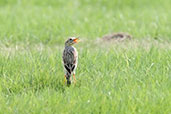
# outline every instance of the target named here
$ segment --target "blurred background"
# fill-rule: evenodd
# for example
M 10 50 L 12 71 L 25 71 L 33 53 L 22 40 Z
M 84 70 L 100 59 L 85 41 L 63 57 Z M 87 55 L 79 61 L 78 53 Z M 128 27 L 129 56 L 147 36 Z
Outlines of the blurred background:
M 70 36 L 78 36 L 83 37 L 87 39 L 95 39 L 101 37 L 106 34 L 114 32 L 126 32 L 131 34 L 137 39 L 148 38 L 158 40 L 165 40 L 170 41 L 171 31 L 171 12 L 170 8 L 171 0 L 0 0 L 0 40 L 2 43 L 13 44 L 25 42 L 30 43 L 56 44 L 64 43 L 63 39 L 65 39 Z

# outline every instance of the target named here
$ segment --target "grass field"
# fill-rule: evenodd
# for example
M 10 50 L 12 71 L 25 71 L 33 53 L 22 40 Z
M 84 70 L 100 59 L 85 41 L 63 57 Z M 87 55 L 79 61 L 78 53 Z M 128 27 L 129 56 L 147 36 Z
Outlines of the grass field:
M 0 114 L 5 114 L 9 113 L 14 114 L 28 114 L 32 113 L 36 114 L 55 113 L 68 114 L 73 113 L 84 114 L 88 113 L 125 114 L 135 114 L 139 113 L 146 114 L 171 114 L 171 20 L 170 0 L 96 0 L 6 0 L 0 0 Z M 64 76 L 64 72 L 62 64 L 62 52 L 64 48 L 64 42 L 70 36 L 80 36 L 81 42 L 75 46 L 79 53 L 79 63 L 76 73 L 77 83 L 68 87 L 63 84 Z M 109 42 L 100 40 L 101 36 L 114 32 L 126 32 L 132 35 L 134 39 L 120 42 L 115 41 Z

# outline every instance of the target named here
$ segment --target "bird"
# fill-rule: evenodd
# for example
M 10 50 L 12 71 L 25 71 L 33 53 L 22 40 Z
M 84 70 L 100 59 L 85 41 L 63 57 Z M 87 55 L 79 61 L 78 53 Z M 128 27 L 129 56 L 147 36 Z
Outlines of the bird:
M 63 64 L 65 73 L 64 80 L 64 82 L 65 84 L 67 79 L 67 84 L 68 86 L 71 85 L 71 77 L 73 74 L 74 82 L 75 84 L 76 82 L 75 73 L 76 67 L 77 69 L 78 58 L 78 54 L 77 50 L 73 45 L 79 42 L 79 37 L 69 37 L 67 41 L 66 39 L 65 46 L 65 47 L 63 51 L 63 57 L 62 55 L 63 60 Z

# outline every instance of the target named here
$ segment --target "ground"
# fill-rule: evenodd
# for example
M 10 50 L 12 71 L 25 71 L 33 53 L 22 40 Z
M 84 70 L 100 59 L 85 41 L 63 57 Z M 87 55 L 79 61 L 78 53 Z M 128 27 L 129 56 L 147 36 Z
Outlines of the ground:
M 83 113 L 81 114 L 90 113 L 131 113 L 152 113 L 169 114 L 171 111 L 171 33 L 171 19 L 170 0 L 143 0 L 139 1 L 131 0 L 98 0 L 57 0 L 0 0 L 0 113 Z M 68 87 L 63 84 L 64 78 L 64 72 L 62 64 L 62 52 L 64 48 L 64 42 L 70 36 L 80 36 L 81 42 L 76 45 L 79 55 L 79 61 L 76 73 L 77 83 Z M 132 36 L 132 40 L 118 41 L 103 41 L 102 37 L 107 34 L 116 33 L 119 32 L 128 33 Z

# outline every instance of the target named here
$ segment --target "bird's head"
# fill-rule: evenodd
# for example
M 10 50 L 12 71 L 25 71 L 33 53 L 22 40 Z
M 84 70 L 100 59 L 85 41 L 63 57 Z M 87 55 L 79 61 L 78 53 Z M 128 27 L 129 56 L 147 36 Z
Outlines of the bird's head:
M 79 37 L 69 37 L 69 39 L 65 42 L 65 46 L 72 46 L 74 44 L 79 42 Z

